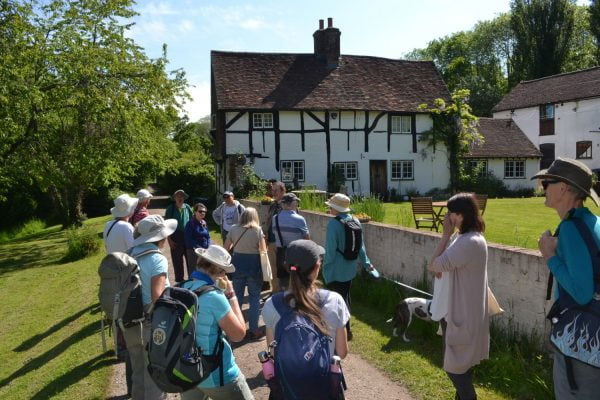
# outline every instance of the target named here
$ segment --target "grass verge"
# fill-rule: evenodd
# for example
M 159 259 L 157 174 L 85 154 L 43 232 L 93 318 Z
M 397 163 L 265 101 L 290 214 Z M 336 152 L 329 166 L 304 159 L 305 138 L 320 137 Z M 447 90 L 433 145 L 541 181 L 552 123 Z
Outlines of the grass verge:
M 0 244 L 0 290 L 3 300 L 0 306 L 0 318 L 3 322 L 0 328 L 0 360 L 0 399 L 40 399 L 57 398 L 82 399 L 103 398 L 114 360 L 111 350 L 103 354 L 100 335 L 100 316 L 97 295 L 98 285 L 97 268 L 102 257 L 102 253 L 70 263 L 61 261 L 67 249 L 66 232 L 57 227 L 49 227 L 26 239 L 14 239 Z M 99 233 L 108 217 L 87 220 L 85 225 Z
M 454 397 L 454 390 L 450 381 L 442 369 L 442 338 L 436 334 L 437 324 L 426 323 L 420 320 L 413 321 L 409 329 L 408 336 L 412 342 L 406 343 L 400 338 L 392 337 L 392 326 L 384 322 L 391 317 L 398 300 L 413 294 L 405 293 L 395 284 L 383 281 L 376 282 L 362 277 L 354 280 L 352 292 L 353 300 L 352 306 L 354 339 L 351 343 L 352 350 L 383 371 L 394 380 L 406 386 L 414 397 L 425 399 L 448 399 Z M 479 398 L 488 400 L 505 399 L 552 399 L 551 363 L 546 354 L 536 348 L 528 339 L 492 328 L 490 357 L 474 369 L 474 380 Z M 417 284 L 420 289 L 428 289 L 421 285 Z

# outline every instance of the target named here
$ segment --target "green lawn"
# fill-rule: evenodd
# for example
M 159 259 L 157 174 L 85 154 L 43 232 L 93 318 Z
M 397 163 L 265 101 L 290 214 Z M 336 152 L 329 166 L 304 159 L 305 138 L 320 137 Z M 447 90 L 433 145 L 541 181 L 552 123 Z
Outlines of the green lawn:
M 0 306 L 0 360 L 0 399 L 40 399 L 56 398 L 83 399 L 104 398 L 104 394 L 114 360 L 111 352 L 103 353 L 101 344 L 97 270 L 103 251 L 96 255 L 76 262 L 65 263 L 61 261 L 66 249 L 65 232 L 54 226 L 34 235 L 0 244 L 0 292 L 3 300 Z M 108 217 L 104 217 L 88 221 L 99 233 Z
M 537 241 L 541 233 L 547 229 L 554 230 L 559 222 L 559 218 L 555 211 L 544 206 L 544 197 L 534 197 L 530 198 L 489 199 L 484 215 L 486 225 L 485 237 L 490 242 L 535 249 L 537 248 Z M 384 223 L 415 227 L 410 202 L 401 203 L 384 203 L 385 213 Z M 585 203 L 594 214 L 600 214 L 600 209 L 589 200 Z

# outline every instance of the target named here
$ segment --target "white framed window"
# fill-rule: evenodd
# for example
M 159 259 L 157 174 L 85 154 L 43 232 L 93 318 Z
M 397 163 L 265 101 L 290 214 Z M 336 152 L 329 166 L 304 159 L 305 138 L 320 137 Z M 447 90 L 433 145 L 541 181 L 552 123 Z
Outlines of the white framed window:
M 482 177 L 487 175 L 488 165 L 487 160 L 481 160 L 469 159 L 467 162 L 467 169 L 469 172 L 473 171 L 477 171 L 477 176 Z
M 253 128 L 273 128 L 273 114 L 271 113 L 253 113 Z
M 412 133 L 411 127 L 412 127 L 411 119 L 411 115 L 404 115 L 400 116 L 391 116 L 391 132 L 393 133 L 408 134 Z
M 414 180 L 414 160 L 395 160 L 391 162 L 391 180 Z
M 341 172 L 345 179 L 346 180 L 358 180 L 358 169 L 357 162 L 335 162 L 334 167 Z
M 280 166 L 281 178 L 282 182 L 294 182 L 296 179 L 298 182 L 302 182 L 305 180 L 304 165 L 304 160 L 283 160 L 280 162 Z
M 525 160 L 504 160 L 504 178 L 510 179 L 525 178 Z

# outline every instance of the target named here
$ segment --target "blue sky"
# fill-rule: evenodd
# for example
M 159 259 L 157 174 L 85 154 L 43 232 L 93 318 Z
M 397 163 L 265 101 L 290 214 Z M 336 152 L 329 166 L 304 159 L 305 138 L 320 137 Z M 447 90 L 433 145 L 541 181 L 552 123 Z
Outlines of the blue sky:
M 144 47 L 148 56 L 154 58 L 160 55 L 163 43 L 167 44 L 170 69 L 184 68 L 191 86 L 189 91 L 194 100 L 186 104 L 185 108 L 192 122 L 210 113 L 210 50 L 261 52 L 308 53 L 313 51 L 313 32 L 318 29 L 318 20 L 332 17 L 334 26 L 341 30 L 341 54 L 378 56 L 389 58 L 399 58 L 414 48 L 425 47 L 429 41 L 458 31 L 471 29 L 478 21 L 492 19 L 500 13 L 509 11 L 509 0 L 376 0 L 366 1 L 344 0 L 266 0 L 262 1 L 148 0 L 139 0 L 134 9 L 140 13 L 130 34 L 138 44 Z

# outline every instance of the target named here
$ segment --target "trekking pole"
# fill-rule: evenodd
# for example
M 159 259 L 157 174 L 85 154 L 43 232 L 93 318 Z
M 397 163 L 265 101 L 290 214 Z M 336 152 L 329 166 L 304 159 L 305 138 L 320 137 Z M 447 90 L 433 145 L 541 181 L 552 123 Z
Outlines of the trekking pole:
M 433 295 L 424 291 L 421 290 L 408 285 L 386 277 L 382 276 L 382 278 L 388 281 L 396 284 L 407 289 L 423 294 L 430 297 L 433 297 Z

